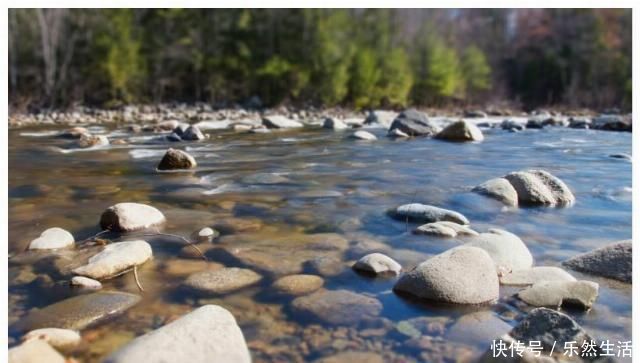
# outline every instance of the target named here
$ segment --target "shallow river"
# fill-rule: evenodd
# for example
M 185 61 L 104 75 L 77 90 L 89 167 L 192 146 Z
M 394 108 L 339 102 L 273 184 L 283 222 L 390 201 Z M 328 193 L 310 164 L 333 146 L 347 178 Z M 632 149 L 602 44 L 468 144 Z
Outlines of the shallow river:
M 411 235 L 416 225 L 393 220 L 384 212 L 391 207 L 413 202 L 435 205 L 463 213 L 477 232 L 496 226 L 517 234 L 529 247 L 537 265 L 558 265 L 567 258 L 614 241 L 631 238 L 632 208 L 631 197 L 632 163 L 608 156 L 614 153 L 631 153 L 631 133 L 554 128 L 511 133 L 498 129 L 485 130 L 484 143 L 450 143 L 428 138 L 397 140 L 386 138 L 382 129 L 371 129 L 380 139 L 374 142 L 349 140 L 344 133 L 316 129 L 258 134 L 212 131 L 209 141 L 171 144 L 194 155 L 199 167 L 189 172 L 157 173 L 155 167 L 170 143 L 153 141 L 154 134 L 127 134 L 124 129 L 94 128 L 113 139 L 129 138 L 129 144 L 88 151 L 60 152 L 70 146 L 69 140 L 38 136 L 52 126 L 9 131 L 9 253 L 18 256 L 44 229 L 57 226 L 71 231 L 78 242 L 100 231 L 98 221 L 103 210 L 118 202 L 138 202 L 152 205 L 162 211 L 169 220 L 162 231 L 187 237 L 194 231 L 223 221 L 237 230 L 234 234 L 227 231 L 215 243 L 201 246 L 210 262 L 201 262 L 178 238 L 144 237 L 153 247 L 154 259 L 140 267 L 139 276 L 145 292 L 139 292 L 131 273 L 105 282 L 104 289 L 140 293 L 144 299 L 125 314 L 83 331 L 84 344 L 71 354 L 81 361 L 96 362 L 133 338 L 161 326 L 200 305 L 214 302 L 230 310 L 236 317 L 256 362 L 307 361 L 349 350 L 379 353 L 386 361 L 469 361 L 489 349 L 497 320 L 513 326 L 531 309 L 511 296 L 518 290 L 501 286 L 501 299 L 496 304 L 465 309 L 416 302 L 391 292 L 396 278 L 372 278 L 354 273 L 349 266 L 368 251 L 366 246 L 382 247 L 407 270 L 427 257 L 460 244 L 463 240 Z M 344 289 L 377 298 L 384 307 L 378 319 L 339 326 L 293 313 L 289 298 L 271 294 L 270 285 L 278 275 L 305 272 L 318 273 L 307 260 L 325 258 L 324 289 Z M 569 208 L 505 208 L 501 203 L 470 192 L 471 187 L 508 172 L 531 168 L 545 169 L 568 183 L 578 201 Z M 572 272 L 575 277 L 600 283 L 600 294 L 591 311 L 565 310 L 598 340 L 625 341 L 631 339 L 631 286 Z M 48 268 L 35 264 L 10 264 L 9 323 L 17 322 L 29 309 L 43 307 L 78 293 Z M 251 268 L 264 276 L 260 283 L 234 293 L 213 297 L 195 296 L 179 286 L 188 274 L 218 264 Z M 348 241 L 348 246 L 322 247 L 321 240 Z M 12 278 L 21 274 L 40 276 L 27 284 Z M 237 258 L 236 253 L 261 251 L 250 259 Z M 11 332 L 11 346 L 19 341 L 19 335 Z

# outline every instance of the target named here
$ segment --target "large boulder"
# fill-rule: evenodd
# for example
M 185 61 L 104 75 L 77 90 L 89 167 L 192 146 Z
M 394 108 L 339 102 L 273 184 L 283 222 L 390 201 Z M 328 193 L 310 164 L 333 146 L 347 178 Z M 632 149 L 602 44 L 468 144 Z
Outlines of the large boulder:
M 529 250 L 522 240 L 516 235 L 506 231 L 498 229 L 491 229 L 486 233 L 482 233 L 472 239 L 466 246 L 471 246 L 480 248 L 486 251 L 491 257 L 495 263 L 497 272 L 501 274 L 519 270 L 528 269 L 532 267 L 533 263 L 533 258 Z
M 136 203 L 118 203 L 104 211 L 100 220 L 101 229 L 108 229 L 121 232 L 128 232 L 141 230 L 162 225 L 166 220 L 163 214 L 157 209 L 148 205 Z
M 533 284 L 532 286 L 523 290 L 518 293 L 519 298 L 530 305 L 541 307 L 550 307 L 557 308 L 563 305 L 571 305 L 589 309 L 597 298 L 599 285 L 596 282 L 580 280 L 582 281 L 544 281 Z
M 515 189 L 507 179 L 503 178 L 493 178 L 473 188 L 472 191 L 484 195 L 494 198 L 509 206 L 517 206 L 518 202 L 518 195 Z
M 73 272 L 79 275 L 86 276 L 95 279 L 107 279 L 115 276 L 131 268 L 142 264 L 152 257 L 152 251 L 151 247 L 146 241 L 140 240 L 129 241 L 113 243 L 106 246 L 104 250 L 96 255 L 90 258 L 87 264 L 74 269 Z
M 436 137 L 440 139 L 451 141 L 458 141 L 462 142 L 467 141 L 480 141 L 485 140 L 482 131 L 474 124 L 468 121 L 464 120 L 460 120 L 450 124 L 437 134 Z
M 111 291 L 102 291 L 94 293 L 78 295 L 45 307 L 41 309 L 35 309 L 29 312 L 26 317 L 16 323 L 12 328 L 18 331 L 25 332 L 41 328 L 60 328 L 65 329 L 80 330 L 98 323 L 120 314 L 127 310 L 139 302 L 141 298 L 137 295 L 128 293 Z
M 245 269 L 232 267 L 213 270 L 198 272 L 191 275 L 184 281 L 184 286 L 203 294 L 214 295 L 228 293 L 255 284 L 261 280 L 262 276 L 249 269 Z
M 402 268 L 401 265 L 391 258 L 383 254 L 379 253 L 371 253 L 359 259 L 353 266 L 354 270 L 377 275 L 387 273 L 395 274 L 395 275 L 399 274 Z
M 211 363 L 251 363 L 251 357 L 243 335 L 234 317 L 228 310 L 216 305 L 205 305 L 158 329 L 137 338 L 109 356 L 104 363 L 128 363 L 147 362 L 151 363 L 172 362 Z
M 457 212 L 429 205 L 416 203 L 402 205 L 389 211 L 389 213 L 393 218 L 401 220 L 408 219 L 412 221 L 427 222 L 449 221 L 452 222 L 465 225 L 469 224 L 468 219 L 463 215 Z
M 55 227 L 46 230 L 42 232 L 40 236 L 30 242 L 28 249 L 32 250 L 47 249 L 55 249 L 68 247 L 73 245 L 75 241 L 73 235 L 67 231 L 61 228 Z
M 176 149 L 169 148 L 156 168 L 159 170 L 191 169 L 196 167 L 197 165 L 196 161 L 193 156 L 184 151 Z
M 497 300 L 499 296 L 499 284 L 493 261 L 487 252 L 482 249 L 474 247 L 462 246 L 447 251 L 431 258 L 420 264 L 400 278 L 394 287 L 394 291 L 409 294 L 421 298 L 440 302 L 460 304 L 478 304 L 491 302 Z
M 433 136 L 440 132 L 441 128 L 434 122 L 427 118 L 426 114 L 413 109 L 408 109 L 399 114 L 395 119 L 389 129 L 389 133 L 396 129 L 397 129 L 410 136 Z
M 573 204 L 575 201 L 575 197 L 567 185 L 561 180 L 548 172 L 541 170 L 526 170 L 528 171 L 513 172 L 504 176 L 511 184 L 516 191 L 518 196 L 518 202 L 522 205 L 535 205 L 564 206 Z
M 614 243 L 568 259 L 562 264 L 574 270 L 594 275 L 613 279 L 628 283 L 632 283 L 632 240 L 627 240 Z
M 267 116 L 263 117 L 263 125 L 270 129 L 281 129 L 298 128 L 303 127 L 303 124 L 299 122 L 280 115 L 273 115 L 271 116 Z
M 378 316 L 382 310 L 382 304 L 375 298 L 345 290 L 321 290 L 308 295 L 297 298 L 293 300 L 291 306 L 294 314 L 311 316 L 315 320 L 321 321 L 331 325 L 349 325 Z
M 197 126 L 193 125 L 194 126 L 189 126 L 180 136 L 182 140 L 195 141 L 203 140 L 207 138 L 206 137 Z

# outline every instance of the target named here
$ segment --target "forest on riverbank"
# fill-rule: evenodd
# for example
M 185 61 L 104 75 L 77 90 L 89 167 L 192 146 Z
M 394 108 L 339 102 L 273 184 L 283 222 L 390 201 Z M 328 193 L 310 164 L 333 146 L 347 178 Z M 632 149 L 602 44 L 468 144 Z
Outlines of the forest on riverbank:
M 221 107 L 240 104 L 246 107 L 269 107 L 281 105 L 366 108 L 420 106 L 445 107 L 507 102 L 526 108 L 555 105 L 595 108 L 616 107 L 626 110 L 631 109 L 631 9 L 317 9 L 9 9 L 9 103 L 14 110 L 36 110 L 82 105 L 109 107 L 132 103 L 205 102 Z

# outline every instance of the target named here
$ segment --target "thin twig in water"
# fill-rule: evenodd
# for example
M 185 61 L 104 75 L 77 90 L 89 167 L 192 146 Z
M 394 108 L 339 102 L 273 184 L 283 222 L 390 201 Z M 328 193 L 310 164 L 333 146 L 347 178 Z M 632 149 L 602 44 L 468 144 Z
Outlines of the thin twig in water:
M 111 232 L 111 230 L 110 229 L 106 229 L 99 232 L 94 235 L 87 238 L 77 243 L 77 245 L 81 245 L 87 242 L 95 240 L 98 237 L 106 233 Z
M 139 280 L 139 279 L 137 271 L 137 265 L 134 265 L 133 269 L 134 277 L 136 283 L 140 291 L 144 292 L 144 289 L 141 284 Z
M 183 241 L 196 250 L 205 261 L 209 261 L 208 260 L 204 253 L 190 240 L 182 236 L 172 234 L 156 232 L 157 233 L 149 234 L 144 234 L 141 236 L 164 236 L 171 237 L 179 239 Z

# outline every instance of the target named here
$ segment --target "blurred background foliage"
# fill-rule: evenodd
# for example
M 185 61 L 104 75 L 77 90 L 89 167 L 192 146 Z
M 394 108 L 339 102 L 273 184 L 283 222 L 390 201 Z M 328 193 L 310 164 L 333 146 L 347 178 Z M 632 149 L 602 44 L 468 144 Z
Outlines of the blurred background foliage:
M 9 9 L 9 78 L 10 104 L 16 108 L 52 108 L 81 104 L 107 107 L 129 103 L 176 102 L 208 102 L 218 106 L 251 103 L 269 107 L 282 104 L 353 107 L 358 108 L 421 106 L 444 107 L 507 101 L 527 107 L 558 104 L 575 107 L 631 107 L 631 9 L 205 9 Z

